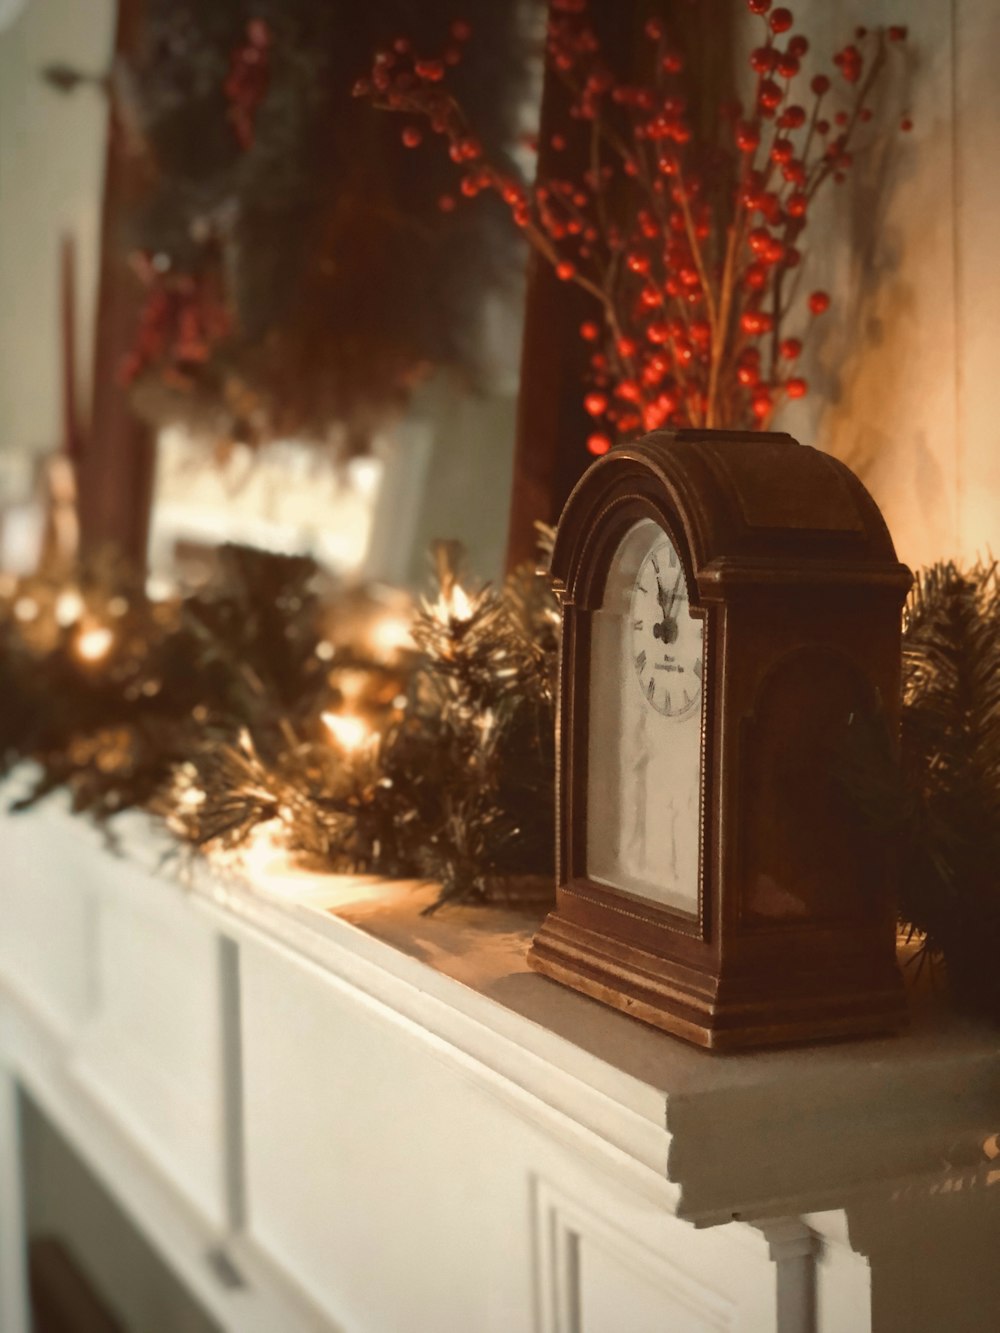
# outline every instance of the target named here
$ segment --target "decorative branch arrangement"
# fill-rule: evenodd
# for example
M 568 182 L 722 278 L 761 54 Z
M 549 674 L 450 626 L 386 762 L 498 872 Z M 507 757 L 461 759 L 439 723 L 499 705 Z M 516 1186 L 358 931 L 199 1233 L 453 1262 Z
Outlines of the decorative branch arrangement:
M 681 86 L 686 61 L 661 18 L 646 22 L 645 79 L 624 83 L 604 61 L 586 12 L 586 0 L 552 0 L 547 38 L 548 70 L 570 90 L 570 122 L 552 138 L 552 149 L 564 152 L 574 135 L 586 139 L 588 169 L 527 184 L 513 169 L 490 160 L 463 106 L 450 90 L 450 69 L 461 62 L 471 31 L 466 22 L 453 23 L 450 43 L 438 58 L 420 54 L 406 36 L 376 54 L 370 77 L 358 81 L 354 93 L 406 118 L 401 141 L 413 149 L 422 144 L 426 128 L 444 140 L 460 174 L 458 193 L 443 194 L 438 205 L 446 212 L 484 192 L 498 193 L 531 246 L 552 265 L 558 278 L 581 286 L 594 300 L 594 317 L 581 325 L 580 336 L 594 345 L 586 407 L 596 425 L 587 445 L 593 454 L 605 453 L 614 441 L 666 426 L 766 428 L 781 400 L 806 395 L 809 386 L 795 368 L 807 336 L 789 332 L 802 310 L 803 235 L 818 191 L 845 179 L 873 115 L 873 99 L 892 47 L 905 41 L 906 28 L 859 29 L 835 57 L 833 76 L 817 72 L 805 87 L 808 38 L 793 32 L 793 14 L 767 0 L 745 0 L 762 27 L 750 60 L 752 88 L 747 99 L 721 106 L 710 138 L 700 136 Z M 803 302 L 811 319 L 827 311 L 831 297 L 816 289 Z
M 62 64 L 43 71 L 50 85 L 67 94 L 94 83 L 109 95 L 130 178 L 128 204 L 114 227 L 141 285 L 136 335 L 118 370 L 138 412 L 158 426 L 181 422 L 218 443 L 296 438 L 345 443 L 359 452 L 433 367 L 448 366 L 475 380 L 489 376 L 489 351 L 481 337 L 482 301 L 517 278 L 516 247 L 498 202 L 485 199 L 458 219 L 443 219 L 435 203 L 450 174 L 449 163 L 416 165 L 379 114 L 350 98 L 353 78 L 373 47 L 404 21 L 412 22 L 420 40 L 433 45 L 448 31 L 452 0 L 383 0 L 376 6 L 344 6 L 325 0 L 235 0 L 146 0 L 135 55 L 100 79 Z M 466 0 L 486 47 L 459 72 L 459 87 L 492 141 L 502 146 L 515 138 L 528 74 L 522 8 L 483 0 Z

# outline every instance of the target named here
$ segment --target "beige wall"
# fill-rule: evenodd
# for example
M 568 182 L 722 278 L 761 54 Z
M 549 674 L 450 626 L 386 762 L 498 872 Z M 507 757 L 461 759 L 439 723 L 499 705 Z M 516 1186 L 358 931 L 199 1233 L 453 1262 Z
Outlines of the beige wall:
M 7 456 L 13 451 L 46 449 L 59 442 L 61 430 L 59 369 L 58 288 L 60 235 L 67 230 L 75 234 L 78 253 L 78 324 L 82 387 L 87 385 L 96 273 L 106 102 L 94 89 L 85 86 L 70 97 L 58 94 L 39 78 L 40 68 L 58 60 L 98 73 L 106 72 L 112 40 L 114 0 L 29 0 L 23 12 L 0 33 L 0 452 Z
M 996 242 L 1000 212 L 1000 1 L 990 0 L 801 0 L 792 8 L 815 53 L 842 45 L 857 23 L 905 22 L 912 54 L 907 78 L 885 92 L 884 105 L 911 109 L 916 128 L 908 135 L 891 134 L 884 152 L 877 147 L 816 218 L 808 232 L 810 256 L 825 255 L 810 270 L 805 290 L 828 285 L 837 304 L 815 327 L 816 340 L 805 371 L 818 393 L 785 412 L 781 424 L 802 439 L 833 451 L 858 470 L 883 507 L 902 558 L 915 566 L 952 554 L 968 558 L 1000 545 L 1000 257 Z

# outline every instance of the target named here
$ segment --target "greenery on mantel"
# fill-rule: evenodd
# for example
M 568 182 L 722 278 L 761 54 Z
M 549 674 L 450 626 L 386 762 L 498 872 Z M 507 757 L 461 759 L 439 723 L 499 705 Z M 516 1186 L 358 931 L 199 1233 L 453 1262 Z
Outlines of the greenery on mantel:
M 0 764 L 4 770 L 31 759 L 40 776 L 16 809 L 27 809 L 55 788 L 69 788 L 74 809 L 108 827 L 117 812 L 140 806 L 157 813 L 185 845 L 236 864 L 261 846 L 315 868 L 435 881 L 442 886 L 438 901 L 501 902 L 525 876 L 552 885 L 555 678 L 560 617 L 546 576 L 520 569 L 500 588 L 463 588 L 456 549 L 438 544 L 435 594 L 417 607 L 390 603 L 384 589 L 348 590 L 328 583 L 310 561 L 223 547 L 214 582 L 187 597 L 150 601 L 140 580 L 113 566 L 82 568 L 74 578 L 9 580 L 0 593 Z M 899 847 L 902 920 L 921 941 L 918 958 L 945 965 L 953 999 L 966 1010 L 1000 1017 L 1000 591 L 996 565 L 938 564 L 920 574 L 905 616 L 901 747 L 897 748 L 879 718 L 855 718 L 833 757 L 858 812 Z

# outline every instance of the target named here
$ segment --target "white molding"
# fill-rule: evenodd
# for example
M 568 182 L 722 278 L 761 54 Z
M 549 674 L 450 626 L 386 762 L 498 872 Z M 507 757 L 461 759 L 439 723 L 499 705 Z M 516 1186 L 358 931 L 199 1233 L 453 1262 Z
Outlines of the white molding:
M 19 1102 L 16 1078 L 4 1060 L 0 1059 L 0 1328 L 6 1333 L 30 1333 L 27 1269 L 27 1242 L 22 1171 Z
M 736 1327 L 736 1307 L 734 1301 L 702 1282 L 657 1251 L 631 1229 L 612 1220 L 619 1212 L 608 1199 L 601 1200 L 608 1206 L 600 1211 L 591 1202 L 585 1203 L 543 1177 L 536 1177 L 533 1187 L 535 1256 L 540 1333 L 581 1333 L 586 1324 L 581 1281 L 581 1241 L 586 1240 L 601 1248 L 625 1269 L 662 1293 L 664 1300 L 683 1307 L 705 1327 L 723 1333 L 728 1333 Z
M 0 1048 L 23 1089 L 102 1182 L 204 1308 L 229 1333 L 342 1333 L 338 1325 L 320 1309 L 267 1258 L 245 1239 L 221 1229 L 179 1191 L 167 1168 L 154 1160 L 116 1114 L 72 1068 L 63 1045 L 38 1025 L 0 989 Z M 241 1274 L 243 1285 L 233 1286 L 224 1269 Z M 0 1327 L 8 1333 L 6 1321 Z

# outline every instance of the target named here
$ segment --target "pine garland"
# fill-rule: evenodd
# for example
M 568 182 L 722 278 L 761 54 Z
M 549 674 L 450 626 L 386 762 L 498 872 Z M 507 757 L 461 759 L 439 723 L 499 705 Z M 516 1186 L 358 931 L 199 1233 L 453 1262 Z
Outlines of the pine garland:
M 952 992 L 962 1004 L 1000 1017 L 1000 767 L 1000 583 L 996 564 L 978 563 L 965 572 L 952 563 L 938 563 L 920 575 L 908 604 L 905 630 L 902 776 L 912 804 L 900 906 L 904 919 L 925 936 L 927 949 L 945 960 Z
M 34 788 L 15 808 L 28 808 L 57 787 L 69 788 L 74 807 L 107 826 L 118 811 L 141 806 L 163 817 L 183 844 L 211 855 L 238 855 L 262 839 L 319 869 L 432 880 L 441 886 L 438 902 L 493 902 L 516 882 L 534 876 L 551 891 L 553 864 L 554 709 L 559 617 L 548 579 L 521 568 L 501 587 L 468 592 L 458 578 L 458 550 L 443 543 L 436 550 L 436 591 L 412 616 L 413 648 L 391 665 L 366 657 L 360 638 L 344 644 L 343 626 L 355 613 L 347 590 L 325 587 L 312 562 L 224 547 L 215 582 L 187 599 L 152 604 L 124 570 L 106 566 L 83 570 L 72 588 L 37 578 L 4 589 L 0 601 L 0 771 L 30 759 L 39 770 Z M 1000 1019 L 1000 575 L 994 563 L 964 570 L 948 562 L 921 573 L 905 611 L 902 738 L 898 750 L 882 718 L 855 716 L 839 758 L 840 776 L 869 825 L 899 848 L 902 921 L 922 940 L 921 958 L 944 961 L 952 994 L 961 1007 Z M 372 732 L 361 744 L 346 744 L 331 727 L 351 699 L 365 710 Z
M 438 596 L 424 603 L 411 625 L 415 648 L 392 666 L 366 657 L 357 643 L 335 649 L 327 636 L 338 617 L 350 615 L 351 595 L 332 587 L 319 596 L 320 573 L 311 561 L 224 546 L 215 583 L 196 594 L 167 604 L 150 603 L 135 583 L 125 592 L 120 570 L 85 570 L 70 591 L 36 578 L 10 588 L 0 607 L 0 685 L 8 705 L 0 718 L 0 770 L 30 758 L 40 770 L 33 788 L 15 807 L 27 810 L 56 787 L 70 788 L 74 808 L 105 824 L 120 810 L 144 806 L 161 816 L 186 844 L 210 853 L 235 853 L 251 844 L 262 828 L 289 854 L 326 869 L 432 879 L 441 884 L 441 900 L 490 900 L 516 877 L 552 875 L 553 700 L 558 613 L 546 579 L 518 570 L 502 588 L 466 593 L 457 580 L 458 551 L 442 544 L 437 553 Z M 329 711 L 358 690 L 375 734 L 359 747 L 344 746 L 328 728 Z M 96 630 L 102 652 L 92 661 L 83 650 Z

